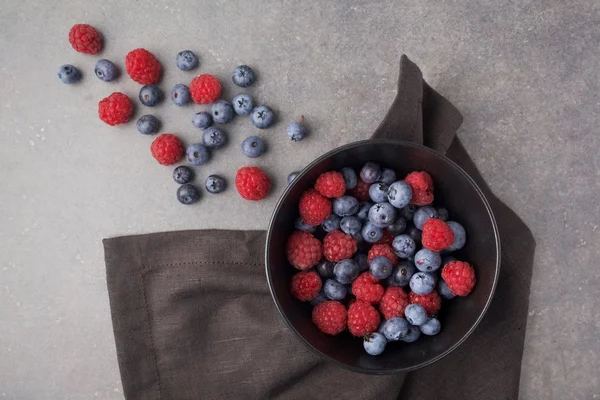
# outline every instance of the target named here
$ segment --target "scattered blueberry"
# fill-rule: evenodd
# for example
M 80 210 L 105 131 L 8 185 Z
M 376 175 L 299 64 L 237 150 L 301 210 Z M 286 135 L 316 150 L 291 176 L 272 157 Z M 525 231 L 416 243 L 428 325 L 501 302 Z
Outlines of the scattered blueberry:
M 96 75 L 100 80 L 108 82 L 112 81 L 118 77 L 118 70 L 114 64 L 110 61 L 105 59 L 100 59 L 96 64 L 94 70 Z
M 203 131 L 202 139 L 204 146 L 210 149 L 218 149 L 222 147 L 226 144 L 227 138 L 226 134 L 223 131 L 216 127 L 209 127 Z
M 359 273 L 359 268 L 357 263 L 352 259 L 346 259 L 337 263 L 334 267 L 334 274 L 337 281 L 342 284 L 348 284 L 352 283 Z
M 376 356 L 381 354 L 384 352 L 387 341 L 384 335 L 377 332 L 375 332 L 364 336 L 363 342 L 363 346 L 366 352 L 371 355 Z
M 176 183 L 180 184 L 184 184 L 188 183 L 192 180 L 193 176 L 193 172 L 192 171 L 189 167 L 185 166 L 177 166 L 173 171 L 173 178 Z
M 183 71 L 189 71 L 197 67 L 199 62 L 197 57 L 191 50 L 185 50 L 178 53 L 176 57 L 176 64 L 179 69 Z
M 382 280 L 388 278 L 391 274 L 393 270 L 393 266 L 391 262 L 387 257 L 381 256 L 377 256 L 371 260 L 369 268 L 372 275 L 376 278 Z
M 409 328 L 408 332 L 404 338 L 401 340 L 407 343 L 412 343 L 418 340 L 421 334 L 420 328 L 411 325 Z
M 413 219 L 414 214 L 416 211 L 418 207 L 416 205 L 410 204 L 399 210 L 399 215 L 407 221 L 412 221 Z
M 209 160 L 210 156 L 209 150 L 201 143 L 195 143 L 190 145 L 189 145 L 186 151 L 186 155 L 187 159 L 191 164 L 196 165 L 201 165 L 205 163 Z
M 393 271 L 391 276 L 387 280 L 388 284 L 392 286 L 404 287 L 409 285 L 410 280 L 416 271 L 416 268 L 412 262 L 408 260 L 401 260 Z
M 241 146 L 243 154 L 247 157 L 251 158 L 255 158 L 259 157 L 264 153 L 266 148 L 265 143 L 260 137 L 256 136 L 250 136 L 243 141 Z
M 360 172 L 360 176 L 361 180 L 367 183 L 374 183 L 380 179 L 381 173 L 381 167 L 377 164 L 373 162 L 367 162 L 363 167 Z
M 230 122 L 233 118 L 235 114 L 232 105 L 228 101 L 224 100 L 218 100 L 212 104 L 211 108 L 212 118 L 215 123 L 224 124 Z
M 358 181 L 356 173 L 353 168 L 347 167 L 345 167 L 340 170 L 341 174 L 342 173 L 345 183 L 346 189 L 352 189 L 356 186 Z
M 368 216 L 371 223 L 376 226 L 380 228 L 384 228 L 390 225 L 395 221 L 396 215 L 396 210 L 390 203 L 384 202 L 375 204 L 370 208 Z
M 454 239 L 453 244 L 444 251 L 448 252 L 455 251 L 463 248 L 466 242 L 466 232 L 463 226 L 457 222 L 453 221 L 449 221 L 448 224 L 452 230 L 454 234 Z
M 428 320 L 428 316 L 426 311 L 421 305 L 417 304 L 411 304 L 406 307 L 404 311 L 406 320 L 412 325 L 419 326 L 423 325 Z
M 333 278 L 333 268 L 334 266 L 332 262 L 325 260 L 321 260 L 317 265 L 315 268 L 316 270 L 322 278 Z
M 436 210 L 438 214 L 438 218 L 444 221 L 448 221 L 449 217 L 449 213 L 447 209 L 443 207 L 438 207 Z
M 402 234 L 405 232 L 407 224 L 405 219 L 401 217 L 397 217 L 396 220 L 392 224 L 387 227 L 389 233 L 395 236 Z
M 347 287 L 335 280 L 331 279 L 327 279 L 323 287 L 324 294 L 331 300 L 342 300 L 346 297 L 347 293 Z
M 359 208 L 359 203 L 357 199 L 351 196 L 341 196 L 343 197 L 333 199 L 332 206 L 333 212 L 337 215 L 341 217 L 352 215 L 356 214 Z
M 187 183 L 180 186 L 177 191 L 177 198 L 180 203 L 187 205 L 193 204 L 199 200 L 199 193 L 197 189 L 192 185 Z
M 253 106 L 253 101 L 251 97 L 247 94 L 239 94 L 234 97 L 232 101 L 232 105 L 234 110 L 236 114 L 241 115 L 248 115 L 252 112 Z
M 286 129 L 286 133 L 289 138 L 293 141 L 300 141 L 305 138 L 308 133 L 308 131 L 305 125 L 301 122 L 296 122 L 289 124 Z
M 138 119 L 136 123 L 136 127 L 138 131 L 142 134 L 147 135 L 152 135 L 158 132 L 159 128 L 159 122 L 157 118 L 152 115 L 144 115 Z
M 191 98 L 188 86 L 181 84 L 177 84 L 172 87 L 171 93 L 171 99 L 175 105 L 180 106 L 184 106 L 190 102 Z
M 273 112 L 269 107 L 265 106 L 258 106 L 253 109 L 251 114 L 251 118 L 252 122 L 257 128 L 261 129 L 265 129 L 270 127 L 274 122 L 274 116 Z
M 411 290 L 416 293 L 420 295 L 425 295 L 433 291 L 435 287 L 435 280 L 433 276 L 427 273 L 423 272 L 416 272 L 412 277 L 409 284 Z
M 309 302 L 311 305 L 312 306 L 314 307 L 328 300 L 329 300 L 326 295 L 325 295 L 323 290 L 321 290 L 321 291 L 317 296 L 317 297 Z
M 406 259 L 412 256 L 416 250 L 416 244 L 414 240 L 410 236 L 406 234 L 402 234 L 395 237 L 392 243 L 392 248 L 393 246 L 394 251 L 398 257 Z
M 321 224 L 322 229 L 326 232 L 330 232 L 334 230 L 336 230 L 340 228 L 340 222 L 341 218 L 335 214 L 333 212 L 329 217 L 324 220 Z
M 392 341 L 397 341 L 403 339 L 407 334 L 409 329 L 409 325 L 407 321 L 403 318 L 398 317 L 394 317 L 382 323 L 380 330 L 387 340 Z
M 357 213 L 356 214 L 357 217 L 363 221 L 367 221 L 368 219 L 368 214 L 370 209 L 373 205 L 373 203 L 369 202 L 361 202 L 359 205 L 359 209 Z
M 430 336 L 436 335 L 440 332 L 441 328 L 441 324 L 437 318 L 432 318 L 427 321 L 427 322 L 420 326 L 420 329 L 423 334 Z
M 416 242 L 414 243 L 420 244 L 421 242 L 422 235 L 422 231 L 415 227 L 416 226 L 410 225 L 407 229 L 406 233 Z
M 433 207 L 429 206 L 425 206 L 420 208 L 414 213 L 413 220 L 414 225 L 417 229 L 422 230 L 422 228 L 427 219 L 432 218 L 437 218 L 438 216 L 437 211 Z
M 389 188 L 387 184 L 381 182 L 377 182 L 372 184 L 369 188 L 369 195 L 372 201 L 376 203 L 387 202 L 387 194 Z
M 397 180 L 395 171 L 391 169 L 387 168 L 386 168 L 382 170 L 381 174 L 380 181 L 388 185 L 389 186 L 390 185 Z
M 213 174 L 208 176 L 205 182 L 205 187 L 207 191 L 211 193 L 216 194 L 223 192 L 226 188 L 226 182 L 224 178 L 215 174 Z
M 77 68 L 69 64 L 65 64 L 67 65 L 62 65 L 59 69 L 57 74 L 59 79 L 66 84 L 71 84 L 75 83 L 81 79 L 81 73 Z
M 294 171 L 288 175 L 287 180 L 288 184 L 289 184 L 296 178 L 299 173 L 299 171 Z
M 364 240 L 369 243 L 374 243 L 381 239 L 383 235 L 383 231 L 379 228 L 374 225 L 368 220 L 363 226 L 361 233 Z
M 415 254 L 414 259 L 415 266 L 422 272 L 432 272 L 438 270 L 441 265 L 441 257 L 439 253 L 430 250 L 426 248 L 422 248 Z
M 361 272 L 365 271 L 369 268 L 367 255 L 363 253 L 358 253 L 353 257 L 354 261 L 358 264 L 360 273 Z
M 390 185 L 388 193 L 388 200 L 394 207 L 398 208 L 402 208 L 408 205 L 412 198 L 412 190 L 410 186 L 406 182 L 402 181 L 396 181 Z
M 253 70 L 249 66 L 245 65 L 240 65 L 233 70 L 232 76 L 232 80 L 235 85 L 242 87 L 247 87 L 253 84 L 255 80 L 255 75 Z
M 358 217 L 354 216 L 347 216 L 341 219 L 340 225 L 340 229 L 345 233 L 349 235 L 354 236 L 359 233 L 362 227 L 362 221 Z
M 316 227 L 313 226 L 305 223 L 300 216 L 296 220 L 294 225 L 297 230 L 306 231 L 312 233 L 316 232 Z
M 139 94 L 139 99 L 141 103 L 145 106 L 152 107 L 156 105 L 161 102 L 163 96 L 160 88 L 156 85 L 145 85 L 140 89 Z
M 444 299 L 449 300 L 454 298 L 455 296 L 449 288 L 446 283 L 443 279 L 440 279 L 437 284 L 437 291 L 440 296 Z
M 210 114 L 206 112 L 197 112 L 192 118 L 192 122 L 193 124 L 196 128 L 205 129 L 211 126 L 212 124 L 212 118 Z

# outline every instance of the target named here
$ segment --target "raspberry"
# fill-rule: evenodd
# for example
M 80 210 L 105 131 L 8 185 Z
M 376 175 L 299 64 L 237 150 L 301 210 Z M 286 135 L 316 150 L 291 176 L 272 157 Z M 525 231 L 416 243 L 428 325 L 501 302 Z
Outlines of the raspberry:
M 359 179 L 356 186 L 352 189 L 348 191 L 348 194 L 356 198 L 360 201 L 369 201 L 370 199 L 369 192 L 370 184 L 367 183 Z
M 219 80 L 215 76 L 208 74 L 202 74 L 193 79 L 189 86 L 191 96 L 195 103 L 200 104 L 207 104 L 215 102 L 220 97 L 221 91 L 221 85 Z
M 328 198 L 338 198 L 343 196 L 346 190 L 345 182 L 343 176 L 340 172 L 334 171 L 330 171 L 324 173 L 319 176 L 315 184 L 314 188 L 322 195 Z
M 302 196 L 299 202 L 299 209 L 300 215 L 304 221 L 306 223 L 312 226 L 316 226 L 320 224 L 331 214 L 332 208 L 331 202 L 326 198 L 313 189 L 308 189 Z
M 404 310 L 409 303 L 407 295 L 402 288 L 390 286 L 386 290 L 380 301 L 379 305 L 379 309 L 383 315 L 386 320 L 390 319 L 394 317 L 404 317 Z
M 468 262 L 454 261 L 450 261 L 442 268 L 442 278 L 446 283 L 452 293 L 458 296 L 467 296 L 472 290 L 476 282 L 476 276 L 473 268 Z
M 352 237 L 338 230 L 335 230 L 328 233 L 323 240 L 323 253 L 326 259 L 333 262 L 338 262 L 342 260 L 351 258 L 357 250 L 357 241 Z
M 312 300 L 318 296 L 322 286 L 321 277 L 314 271 L 301 271 L 294 275 L 291 282 L 291 294 L 299 300 L 304 302 Z
M 415 171 L 408 174 L 404 180 L 411 187 L 413 194 L 411 203 L 420 206 L 424 206 L 432 203 L 434 198 L 433 193 L 434 190 L 433 181 L 430 175 L 424 171 Z
M 370 303 L 375 304 L 379 302 L 384 293 L 384 288 L 379 284 L 377 279 L 369 272 L 364 272 L 356 278 L 356 279 L 352 284 L 352 292 L 356 297 L 356 299 Z
M 125 94 L 118 92 L 114 92 L 109 96 L 101 100 L 98 104 L 98 115 L 101 120 L 109 125 L 113 126 L 127 122 L 131 117 L 133 113 L 133 106 L 129 98 Z
M 287 258 L 291 265 L 300 270 L 306 270 L 316 265 L 320 260 L 322 256 L 322 249 L 321 242 L 310 233 L 305 231 L 295 231 L 289 236 L 286 247 Z
M 386 244 L 391 246 L 393 242 L 394 238 L 394 236 L 390 233 L 388 229 L 387 228 L 383 230 L 383 233 L 382 237 L 374 244 Z
M 257 201 L 267 197 L 271 187 L 271 181 L 264 171 L 257 167 L 242 167 L 237 171 L 235 180 L 236 188 L 243 199 Z
M 409 292 L 409 300 L 410 304 L 418 304 L 422 306 L 430 316 L 431 316 L 437 313 L 441 307 L 441 299 L 438 293 L 435 290 L 425 295 L 420 295 L 414 292 Z
M 76 51 L 87 54 L 97 54 L 102 48 L 102 36 L 95 28 L 87 24 L 76 24 L 69 30 L 69 42 Z
M 129 52 L 126 57 L 125 62 L 126 70 L 133 81 L 144 85 L 155 84 L 159 81 L 162 70 L 161 64 L 159 62 L 152 53 L 147 50 L 142 48 L 138 48 Z
M 347 313 L 345 308 L 339 301 L 326 301 L 313 308 L 312 313 L 312 322 L 323 332 L 330 335 L 336 335 L 340 333 L 345 329 L 347 321 Z
M 182 143 L 176 135 L 166 133 L 168 134 L 162 134 L 155 139 L 151 145 L 151 152 L 154 158 L 162 165 L 171 165 L 177 163 L 181 158 L 184 151 Z
M 397 263 L 398 259 L 391 246 L 387 244 L 376 244 L 369 250 L 367 260 L 369 264 L 372 260 L 372 259 L 378 256 L 384 256 L 394 265 Z
M 424 247 L 432 251 L 439 252 L 447 248 L 452 245 L 455 236 L 454 233 L 448 224 L 440 219 L 434 218 L 428 218 L 423 226 L 422 233 L 422 243 Z
M 364 301 L 358 300 L 348 307 L 348 328 L 351 334 L 359 337 L 376 331 L 379 325 L 380 320 L 380 316 L 376 309 L 370 304 Z

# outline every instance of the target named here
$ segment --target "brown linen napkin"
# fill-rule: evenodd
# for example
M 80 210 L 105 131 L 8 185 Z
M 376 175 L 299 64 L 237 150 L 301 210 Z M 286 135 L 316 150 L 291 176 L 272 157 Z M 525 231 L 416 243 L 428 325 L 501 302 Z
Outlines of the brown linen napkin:
M 407 375 L 371 376 L 350 372 L 321 360 L 301 344 L 283 323 L 270 297 L 263 266 L 265 232 L 215 230 L 172 232 L 104 239 L 108 287 L 118 358 L 125 395 L 127 399 L 355 399 L 517 399 L 532 265 L 535 243 L 529 230 L 519 218 L 493 195 L 474 166 L 455 134 L 463 119 L 455 107 L 425 83 L 417 66 L 402 55 L 397 96 L 386 117 L 372 137 L 409 140 L 424 144 L 446 154 L 465 169 L 483 190 L 493 208 L 499 225 L 502 247 L 502 266 L 496 295 L 486 316 L 468 340 L 448 356 L 432 365 Z M 240 250 L 233 253 L 228 250 L 233 247 Z

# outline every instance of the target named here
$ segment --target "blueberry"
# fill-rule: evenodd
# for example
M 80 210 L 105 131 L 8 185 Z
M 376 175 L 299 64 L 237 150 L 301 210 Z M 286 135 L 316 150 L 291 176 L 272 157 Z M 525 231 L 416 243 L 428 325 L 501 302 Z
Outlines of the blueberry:
M 252 122 L 257 128 L 261 129 L 265 129 L 270 127 L 274 122 L 274 116 L 273 112 L 269 107 L 265 106 L 258 106 L 253 109 L 251 114 L 251 118 Z
M 402 208 L 408 205 L 412 198 L 412 190 L 410 186 L 406 182 L 402 181 L 396 181 L 390 185 L 388 193 L 388 200 L 394 207 L 398 208 Z
M 161 102 L 163 97 L 162 93 L 160 89 L 157 85 L 145 85 L 140 89 L 139 94 L 139 99 L 141 103 L 145 106 L 152 107 L 156 105 Z
M 241 115 L 248 115 L 252 112 L 253 106 L 253 101 L 251 97 L 247 94 L 239 94 L 234 97 L 232 101 L 232 105 L 234 110 L 236 114 Z
M 345 183 L 346 189 L 353 189 L 357 184 L 357 177 L 356 173 L 353 168 L 348 167 L 345 167 L 340 170 L 341 174 L 342 173 Z
M 411 225 L 407 228 L 406 233 L 414 240 L 416 244 L 420 244 L 421 242 L 422 235 L 422 231 Z
M 333 278 L 333 268 L 334 266 L 332 262 L 325 260 L 321 260 L 316 266 L 315 268 L 319 275 L 323 278 Z
M 186 153 L 187 160 L 194 165 L 200 165 L 205 164 L 209 160 L 210 156 L 209 150 L 201 143 L 196 143 L 188 146 Z
M 435 280 L 433 276 L 427 273 L 423 272 L 417 272 L 411 277 L 409 285 L 411 290 L 417 294 L 424 295 L 428 294 L 434 290 L 435 284 Z
M 202 139 L 204 146 L 210 149 L 218 149 L 222 147 L 226 144 L 227 138 L 226 134 L 223 131 L 216 127 L 209 127 L 203 131 Z
M 383 231 L 379 228 L 374 225 L 368 220 L 363 226 L 361 232 L 363 238 L 366 242 L 370 243 L 374 243 L 380 240 L 383 235 Z
M 466 232 L 463 226 L 457 222 L 453 221 L 449 221 L 448 224 L 452 230 L 454 234 L 454 240 L 452 244 L 444 251 L 448 252 L 455 251 L 463 248 L 466 242 Z
M 409 325 L 407 321 L 403 318 L 397 317 L 393 317 L 383 323 L 381 327 L 381 331 L 387 340 L 392 341 L 396 341 L 400 340 L 405 337 L 409 329 Z
M 66 84 L 72 84 L 78 82 L 81 78 L 81 73 L 77 68 L 69 64 L 65 64 L 67 65 L 62 65 L 59 69 L 57 74 L 59 79 Z
M 193 124 L 196 128 L 205 129 L 211 126 L 213 122 L 212 123 L 212 118 L 210 114 L 206 112 L 197 112 L 192 118 L 192 122 Z
M 223 177 L 213 174 L 208 176 L 205 182 L 205 186 L 206 190 L 210 193 L 217 194 L 223 192 L 226 188 L 226 181 Z
M 152 135 L 158 132 L 159 128 L 159 122 L 157 118 L 152 115 L 144 115 L 138 119 L 136 123 L 136 127 L 138 131 L 142 134 L 147 135 Z
M 295 122 L 290 124 L 289 124 L 286 129 L 286 133 L 289 138 L 293 141 L 300 141 L 305 138 L 308 133 L 308 131 L 306 127 L 303 123 L 299 122 Z
M 377 203 L 386 202 L 387 200 L 387 193 L 389 188 L 387 184 L 381 182 L 377 182 L 372 184 L 369 188 L 369 195 L 372 201 Z
M 199 193 L 197 189 L 191 184 L 187 183 L 180 186 L 177 191 L 177 198 L 180 203 L 187 205 L 195 203 L 199 200 Z
M 410 204 L 399 210 L 399 215 L 407 221 L 412 221 L 413 219 L 414 214 L 418 207 L 416 205 Z
M 324 293 L 324 292 L 325 291 L 321 290 L 315 299 L 311 300 L 309 303 L 314 307 L 324 302 L 329 300 Z
M 395 221 L 390 225 L 387 228 L 388 232 L 394 236 L 396 236 L 404 233 L 406 229 L 407 224 L 405 219 L 401 217 L 397 217 Z
M 390 276 L 387 281 L 389 285 L 394 286 L 403 287 L 408 286 L 411 278 L 414 274 L 416 272 L 416 268 L 412 262 L 408 260 L 401 260 Z
M 443 207 L 438 207 L 436 210 L 438 214 L 438 218 L 444 221 L 448 221 L 449 217 L 449 213 L 447 209 Z
M 367 221 L 368 219 L 368 214 L 370 209 L 373 205 L 373 203 L 369 202 L 361 202 L 359 205 L 359 209 L 356 214 L 357 217 L 363 221 Z
M 359 268 L 357 263 L 352 259 L 346 259 L 337 263 L 334 267 L 334 274 L 337 281 L 342 284 L 348 284 L 352 283 L 359 273 Z
M 390 225 L 395 221 L 396 215 L 396 211 L 392 204 L 385 202 L 375 204 L 370 208 L 368 216 L 369 216 L 369 221 L 374 225 L 380 228 L 384 228 Z
M 175 105 L 180 106 L 184 106 L 190 102 L 191 98 L 188 86 L 181 84 L 177 84 L 172 87 L 171 93 L 171 99 Z
M 224 100 L 218 100 L 212 104 L 211 109 L 212 117 L 214 122 L 217 123 L 224 124 L 230 122 L 233 118 L 235 114 L 232 105 L 228 101 Z
M 440 279 L 437 284 L 437 291 L 440 296 L 444 299 L 449 300 L 454 298 L 455 296 L 449 288 L 446 283 L 443 279 Z
M 288 175 L 287 180 L 288 184 L 290 184 L 297 176 L 300 172 L 301 171 L 294 171 Z
M 255 80 L 255 75 L 253 70 L 249 66 L 245 65 L 240 65 L 233 70 L 232 76 L 232 80 L 235 85 L 242 87 L 247 87 L 253 84 Z
M 332 213 L 324 220 L 321 224 L 322 229 L 326 232 L 330 232 L 336 230 L 340 228 L 340 222 L 341 218 L 338 216 Z
M 395 237 L 392 243 L 392 248 L 393 246 L 394 251 L 398 257 L 406 259 L 412 256 L 416 250 L 416 244 L 414 240 L 410 236 L 406 234 L 402 234 Z
M 417 229 L 421 230 L 425 222 L 430 218 L 437 218 L 438 216 L 437 211 L 433 207 L 429 206 L 425 206 L 420 208 L 414 213 L 413 220 L 414 225 Z
M 379 333 L 375 332 L 364 336 L 363 342 L 363 346 L 366 352 L 371 355 L 376 356 L 381 354 L 384 352 L 387 341 L 385 337 Z
M 327 279 L 323 287 L 324 294 L 331 300 L 338 300 L 338 301 L 342 300 L 346 297 L 347 293 L 347 287 L 335 280 L 331 279 Z
M 105 59 L 100 59 L 96 64 L 94 70 L 96 75 L 100 80 L 108 82 L 112 81 L 118 77 L 118 70 L 116 66 L 110 61 Z
M 423 334 L 430 336 L 436 335 L 440 332 L 441 328 L 441 324 L 437 318 L 432 318 L 427 321 L 427 322 L 420 326 L 420 329 Z
M 360 172 L 360 176 L 361 180 L 367 183 L 373 183 L 379 180 L 381 175 L 381 167 L 377 164 L 373 162 L 367 162 L 363 167 Z
M 199 63 L 196 55 L 192 51 L 188 50 L 185 50 L 178 53 L 176 57 L 176 64 L 179 69 L 183 71 L 189 71 L 197 67 Z
M 426 311 L 421 305 L 417 304 L 411 304 L 406 307 L 404 311 L 406 320 L 412 325 L 419 326 L 423 325 L 428 320 L 428 316 Z
M 347 216 L 341 219 L 340 225 L 340 229 L 345 233 L 349 235 L 354 236 L 359 233 L 362 227 L 362 221 L 358 217 L 354 216 Z
M 295 229 L 308 232 L 313 233 L 316 231 L 316 227 L 313 226 L 305 223 L 300 216 L 296 220 L 294 225 Z
M 188 183 L 192 180 L 193 176 L 193 172 L 192 171 L 189 167 L 185 166 L 177 166 L 173 171 L 173 178 L 176 183 L 180 184 L 184 184 Z
M 351 196 L 341 196 L 343 197 L 333 199 L 332 208 L 334 213 L 339 216 L 342 217 L 356 214 L 359 208 L 359 204 L 357 199 Z
M 241 146 L 243 154 L 247 157 L 251 158 L 255 158 L 259 157 L 264 153 L 266 148 L 265 143 L 260 137 L 256 136 L 250 136 L 243 141 Z
M 391 274 L 393 270 L 393 266 L 391 262 L 387 257 L 381 256 L 377 256 L 372 259 L 369 266 L 370 271 L 373 276 L 378 279 L 382 280 L 388 278 Z
M 442 266 L 444 266 L 448 263 L 452 261 L 457 261 L 457 258 L 451 255 L 445 255 L 443 256 L 442 257 Z
M 438 270 L 441 265 L 441 257 L 439 253 L 430 250 L 426 248 L 423 248 L 417 252 L 414 257 L 414 261 L 415 265 L 420 271 L 425 272 L 432 272 Z
M 382 170 L 381 174 L 380 181 L 388 185 L 390 185 L 397 180 L 395 171 L 391 169 L 387 168 L 386 168 Z
M 368 258 L 366 254 L 362 253 L 359 253 L 354 256 L 354 261 L 358 264 L 360 273 L 361 272 L 365 271 L 370 268 L 369 267 L 368 262 Z
M 401 340 L 407 343 L 412 343 L 419 339 L 421 332 L 419 327 L 416 327 L 411 325 L 409 328 L 407 335 Z

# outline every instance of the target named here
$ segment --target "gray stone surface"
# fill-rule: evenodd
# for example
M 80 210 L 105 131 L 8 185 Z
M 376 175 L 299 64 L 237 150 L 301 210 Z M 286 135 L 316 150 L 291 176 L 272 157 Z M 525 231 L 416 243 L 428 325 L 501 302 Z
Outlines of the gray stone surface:
M 521 384 L 522 399 L 600 399 L 599 316 L 597 301 L 600 283 L 599 158 L 600 93 L 599 82 L 600 3 L 592 1 L 498 1 L 372 2 L 264 1 L 166 1 L 142 2 L 105 0 L 101 2 L 6 0 L 0 8 L 0 168 L 3 185 L 0 194 L 0 396 L 12 399 L 122 398 L 108 306 L 101 238 L 117 235 L 197 228 L 264 228 L 288 173 L 338 145 L 367 137 L 379 123 L 394 96 L 399 54 L 406 53 L 421 66 L 428 81 L 457 105 L 466 117 L 459 135 L 494 191 L 527 221 L 538 241 Z M 224 80 L 226 98 L 241 91 L 228 82 L 230 71 L 240 62 L 257 67 L 258 85 L 247 90 L 259 101 L 276 109 L 280 122 L 271 130 L 259 131 L 242 117 L 226 127 L 232 141 L 209 165 L 197 169 L 202 180 L 210 173 L 221 173 L 231 180 L 238 166 L 256 164 L 269 170 L 276 185 L 267 202 L 245 203 L 231 190 L 219 197 L 206 195 L 199 204 L 186 208 L 177 204 L 170 169 L 156 165 L 147 150 L 152 139 L 138 134 L 133 123 L 113 129 L 97 120 L 97 101 L 118 89 L 135 98 L 140 87 L 125 76 L 115 83 L 102 83 L 92 74 L 96 57 L 74 53 L 67 41 L 68 28 L 79 21 L 98 26 L 107 39 L 103 56 L 123 67 L 125 53 L 136 47 L 146 47 L 156 53 L 167 69 L 161 86 L 167 91 L 174 83 L 189 82 L 194 74 L 176 70 L 173 59 L 179 50 L 191 48 L 201 57 L 200 71 L 214 73 Z M 201 138 L 190 122 L 192 113 L 205 107 L 176 108 L 168 102 L 152 111 L 164 121 L 164 131 L 178 133 L 188 142 Z M 259 134 L 269 141 L 269 153 L 255 162 L 241 157 L 239 146 L 244 136 Z M 289 143 L 284 134 L 285 123 L 304 113 L 313 131 L 310 139 L 300 143 Z M 84 70 L 85 78 L 79 86 L 62 86 L 54 73 L 62 63 L 72 63 Z

